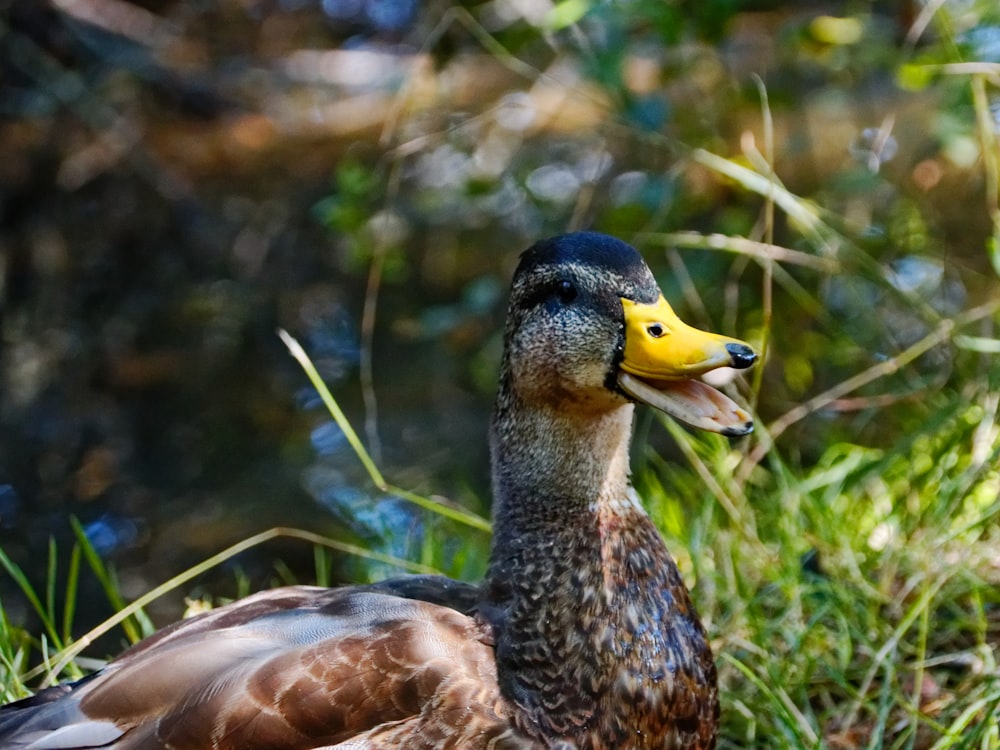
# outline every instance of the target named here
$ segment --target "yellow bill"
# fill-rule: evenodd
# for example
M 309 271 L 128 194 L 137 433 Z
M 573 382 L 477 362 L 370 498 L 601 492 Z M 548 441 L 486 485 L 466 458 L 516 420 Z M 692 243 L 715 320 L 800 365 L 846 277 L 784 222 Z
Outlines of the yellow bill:
M 739 340 L 693 328 L 679 319 L 665 299 L 661 296 L 655 304 L 645 304 L 622 298 L 625 320 L 625 342 L 623 359 L 620 365 L 619 385 L 628 395 L 694 427 L 731 436 L 747 435 L 754 429 L 750 414 L 721 392 L 696 378 L 719 367 L 748 368 L 757 360 L 757 354 L 749 345 Z

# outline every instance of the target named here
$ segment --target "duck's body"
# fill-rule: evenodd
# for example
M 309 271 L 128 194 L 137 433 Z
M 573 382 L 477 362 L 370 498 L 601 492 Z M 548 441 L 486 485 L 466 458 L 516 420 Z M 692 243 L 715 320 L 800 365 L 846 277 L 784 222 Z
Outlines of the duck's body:
M 0 709 L 0 748 L 20 748 L 335 749 L 632 750 L 714 747 L 719 712 L 714 665 L 707 639 L 677 568 L 629 484 L 628 454 L 633 412 L 631 397 L 647 401 L 701 427 L 739 435 L 751 429 L 746 413 L 689 379 L 718 365 L 749 366 L 755 355 L 742 343 L 686 329 L 666 317 L 654 279 L 634 249 L 603 235 L 581 233 L 543 242 L 526 252 L 515 275 L 492 435 L 495 534 L 488 577 L 480 587 L 436 577 L 404 577 L 373 586 L 336 589 L 292 588 L 262 593 L 168 628 L 134 647 L 95 676 Z M 636 317 L 633 305 L 654 317 Z
M 514 722 L 531 735 L 564 737 L 578 748 L 621 748 L 710 747 L 718 715 L 715 670 L 706 637 L 678 571 L 661 538 L 629 485 L 627 460 L 633 408 L 629 405 L 604 412 L 568 414 L 558 408 L 537 412 L 513 434 L 494 437 L 494 451 L 524 450 L 526 455 L 518 464 L 532 469 L 497 481 L 509 492 L 495 497 L 497 529 L 488 581 L 488 601 L 502 613 L 496 647 L 496 661 L 504 694 L 519 704 Z M 580 449 L 557 458 L 533 445 L 531 436 L 587 436 L 587 441 L 555 439 Z M 549 477 L 545 493 L 536 489 L 539 475 Z

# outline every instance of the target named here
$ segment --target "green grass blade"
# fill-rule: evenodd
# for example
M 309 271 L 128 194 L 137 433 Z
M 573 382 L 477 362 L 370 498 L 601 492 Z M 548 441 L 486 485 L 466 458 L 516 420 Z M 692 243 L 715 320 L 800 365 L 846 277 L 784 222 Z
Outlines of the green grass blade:
M 278 334 L 289 350 L 291 354 L 300 364 L 337 424 L 343 432 L 352 448 L 378 489 L 398 496 L 420 507 L 447 518 L 479 530 L 488 532 L 491 528 L 489 521 L 478 515 L 405 490 L 388 484 L 367 451 L 337 402 L 326 386 L 318 372 L 302 346 L 286 331 L 279 329 Z
M 42 603 L 33 587 L 21 569 L 4 551 L 0 548 L 0 563 L 15 582 L 23 593 L 42 622 L 44 630 L 52 639 L 58 640 L 58 633 L 48 612 Z
M 122 596 L 117 582 L 87 537 L 86 532 L 76 517 L 69 519 L 79 546 L 89 566 L 101 585 L 113 609 L 117 612 L 124 610 L 127 604 Z M 136 643 L 141 637 L 141 628 L 135 619 L 130 616 L 122 619 L 121 625 L 131 643 Z
M 79 545 L 74 545 L 71 552 L 64 597 L 62 630 L 63 642 L 68 644 L 72 639 L 72 625 L 75 614 L 81 558 L 81 550 Z
M 51 621 L 55 623 L 55 614 L 56 610 L 55 601 L 55 593 L 56 581 L 58 573 L 58 558 L 55 540 L 49 537 L 47 551 L 48 551 L 47 568 L 45 583 L 45 607 Z M 56 640 L 57 648 L 61 648 L 64 642 L 60 640 Z

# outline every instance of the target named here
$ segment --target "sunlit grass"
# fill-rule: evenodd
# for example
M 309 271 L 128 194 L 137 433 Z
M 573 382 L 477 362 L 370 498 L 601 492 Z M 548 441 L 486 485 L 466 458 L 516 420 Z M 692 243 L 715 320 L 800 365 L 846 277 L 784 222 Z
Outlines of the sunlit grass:
M 716 644 L 725 709 L 723 747 L 815 747 L 821 739 L 829 747 L 996 747 L 1000 681 L 994 649 L 1000 632 L 1000 508 L 998 504 L 1000 439 L 994 429 L 987 445 L 980 442 L 981 407 L 956 394 L 944 402 L 925 433 L 884 452 L 847 444 L 833 445 L 812 468 L 789 466 L 773 450 L 768 463 L 741 489 L 727 484 L 733 461 L 732 448 L 722 440 L 696 438 L 672 429 L 695 461 L 719 479 L 714 493 L 696 468 L 651 462 L 644 493 L 695 588 L 695 597 Z M 973 447 L 989 458 L 977 462 L 969 453 Z
M 996 369 L 989 358 L 992 345 L 966 346 L 963 342 L 974 325 L 994 318 L 1000 305 L 996 295 L 947 319 L 912 301 L 912 314 L 930 322 L 923 338 L 760 425 L 758 435 L 734 446 L 720 438 L 691 435 L 667 419 L 661 420 L 686 459 L 677 465 L 646 454 L 638 483 L 690 582 L 716 647 L 725 709 L 720 747 L 834 748 L 995 748 L 1000 746 L 1000 676 L 996 656 L 1000 627 L 1000 443 Z M 824 454 L 806 464 L 795 444 L 779 437 L 794 424 L 805 421 L 808 430 L 827 430 L 839 401 L 908 370 L 945 344 L 984 354 L 976 363 L 954 349 L 957 369 L 974 375 L 950 387 L 929 389 L 910 408 L 922 418 L 891 445 L 874 448 L 828 439 Z M 870 260 L 858 263 L 861 249 L 828 228 L 808 206 L 792 211 L 818 260 L 805 263 L 786 249 L 741 238 L 682 236 L 689 246 L 746 254 L 759 262 L 795 263 L 816 272 L 820 278 L 857 273 L 892 295 L 890 275 Z M 767 194 L 766 176 L 716 158 L 700 160 L 753 192 Z M 818 298 L 799 285 L 782 289 L 810 320 Z M 819 261 L 832 246 L 836 258 L 850 258 L 845 267 L 825 269 Z M 786 321 L 777 320 L 764 336 L 781 339 Z M 782 190 L 780 208 L 794 207 L 798 198 Z M 881 400 L 898 414 L 903 400 L 890 397 Z M 670 237 L 647 235 L 648 242 L 672 244 Z M 883 325 L 875 309 L 869 312 L 873 329 Z

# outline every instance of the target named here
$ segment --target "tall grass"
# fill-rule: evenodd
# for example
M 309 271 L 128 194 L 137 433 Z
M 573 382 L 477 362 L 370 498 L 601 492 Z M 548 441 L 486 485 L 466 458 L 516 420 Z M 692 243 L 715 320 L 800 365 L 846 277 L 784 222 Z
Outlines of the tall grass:
M 996 648 L 1000 633 L 1000 474 L 997 470 L 1000 440 L 993 425 L 997 398 L 982 390 L 972 402 L 960 394 L 941 399 L 926 432 L 884 451 L 843 443 L 831 445 L 813 467 L 796 466 L 774 451 L 746 485 L 732 483 L 733 448 L 720 439 L 695 438 L 668 424 L 690 459 L 688 466 L 652 460 L 641 481 L 654 515 L 665 520 L 665 533 L 695 588 L 696 598 L 716 643 L 725 709 L 723 747 L 809 747 L 976 748 L 997 747 L 1000 685 Z M 705 473 L 717 481 L 706 485 Z

